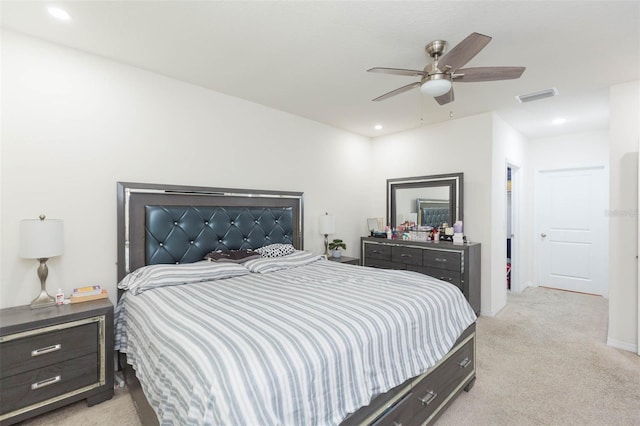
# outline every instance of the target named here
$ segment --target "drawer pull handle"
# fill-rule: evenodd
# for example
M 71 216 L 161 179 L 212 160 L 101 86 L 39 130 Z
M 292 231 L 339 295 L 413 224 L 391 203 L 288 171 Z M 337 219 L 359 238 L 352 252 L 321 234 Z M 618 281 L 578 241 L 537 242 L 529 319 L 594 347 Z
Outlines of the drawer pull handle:
M 30 389 L 35 390 L 60 382 L 61 378 L 60 374 L 59 376 L 52 377 L 33 384 L 32 384 Z
M 422 405 L 429 405 L 437 396 L 437 392 L 436 394 L 433 390 L 429 390 L 425 396 L 419 399 Z
M 447 259 L 445 258 L 435 258 L 435 261 L 440 262 L 447 262 Z
M 411 258 L 412 256 L 413 255 L 403 253 L 402 252 L 401 257 L 406 257 Z
M 458 364 L 460 367 L 461 368 L 465 368 L 471 364 L 471 360 L 467 357 L 466 357 Z
M 376 254 L 381 254 L 381 251 L 377 250 L 373 250 L 372 252 Z
M 452 278 L 450 277 L 440 277 L 440 280 L 447 281 L 451 282 L 452 280 Z
M 31 352 L 31 356 L 34 357 L 38 356 L 57 351 L 61 349 L 61 344 L 56 344 L 50 346 L 34 350 Z

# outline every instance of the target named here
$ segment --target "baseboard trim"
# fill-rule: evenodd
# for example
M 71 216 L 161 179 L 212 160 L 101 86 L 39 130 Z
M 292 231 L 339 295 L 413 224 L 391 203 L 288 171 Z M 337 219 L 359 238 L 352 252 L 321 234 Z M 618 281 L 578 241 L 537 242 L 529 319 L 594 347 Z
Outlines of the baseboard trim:
M 607 339 L 607 345 L 611 347 L 623 350 L 629 351 L 634 353 L 638 353 L 638 348 L 637 344 L 632 344 L 634 343 L 620 341 L 612 339 Z

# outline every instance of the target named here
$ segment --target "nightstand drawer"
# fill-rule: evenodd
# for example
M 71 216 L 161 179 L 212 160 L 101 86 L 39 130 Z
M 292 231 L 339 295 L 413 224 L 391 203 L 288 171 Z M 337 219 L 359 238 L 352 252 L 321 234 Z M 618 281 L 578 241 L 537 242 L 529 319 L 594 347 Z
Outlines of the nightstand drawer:
M 428 250 L 423 250 L 423 266 L 428 267 L 442 269 L 461 271 L 461 252 Z
M 99 335 L 98 322 L 85 324 L 71 327 L 61 330 L 51 331 L 5 342 L 0 345 L 0 379 L 30 370 L 38 369 L 42 367 L 97 352 Z
M 98 362 L 98 353 L 93 353 L 82 357 L 62 362 L 1 379 L 0 384 L 0 411 L 4 414 L 51 398 L 89 385 L 98 383 L 99 379 Z

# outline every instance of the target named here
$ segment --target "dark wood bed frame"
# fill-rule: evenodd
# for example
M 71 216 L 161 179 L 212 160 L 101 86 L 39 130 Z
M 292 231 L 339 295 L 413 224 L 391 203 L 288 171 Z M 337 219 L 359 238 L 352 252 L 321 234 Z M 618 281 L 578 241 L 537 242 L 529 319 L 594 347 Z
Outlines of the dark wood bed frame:
M 303 224 L 302 193 L 152 184 L 117 182 L 118 282 L 131 271 L 145 265 L 145 206 L 204 206 L 290 208 L 293 212 L 294 247 L 303 250 Z M 368 406 L 363 407 L 343 421 L 342 425 L 388 425 L 431 424 L 463 390 L 468 391 L 472 388 L 476 378 L 475 341 L 475 322 L 458 339 L 448 354 L 437 364 L 421 375 L 411 379 L 384 394 L 376 396 Z M 126 361 L 126 354 L 119 353 L 119 362 L 141 421 L 145 425 L 159 425 L 157 416 L 147 400 L 133 369 Z

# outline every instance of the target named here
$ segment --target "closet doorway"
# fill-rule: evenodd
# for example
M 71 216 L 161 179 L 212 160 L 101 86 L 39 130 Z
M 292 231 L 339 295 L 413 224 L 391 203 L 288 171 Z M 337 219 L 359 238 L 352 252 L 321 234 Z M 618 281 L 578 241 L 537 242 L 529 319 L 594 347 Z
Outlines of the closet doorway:
M 520 285 L 519 274 L 520 263 L 519 260 L 519 221 L 520 223 L 519 206 L 520 192 L 519 177 L 520 167 L 507 161 L 506 166 L 506 211 L 507 218 L 506 241 L 506 283 L 507 289 L 516 292 L 520 292 L 523 290 Z

